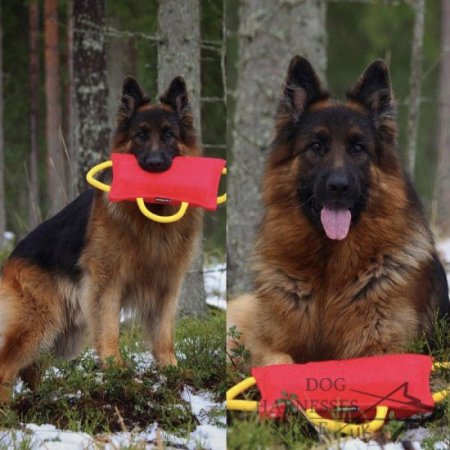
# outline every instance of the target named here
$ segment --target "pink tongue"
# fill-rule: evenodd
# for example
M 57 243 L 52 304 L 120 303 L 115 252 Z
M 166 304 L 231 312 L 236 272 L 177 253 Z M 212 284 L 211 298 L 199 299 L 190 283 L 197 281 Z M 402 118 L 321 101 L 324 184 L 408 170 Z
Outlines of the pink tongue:
M 324 207 L 321 211 L 321 221 L 324 228 L 326 234 L 328 238 L 336 240 L 341 240 L 345 239 L 348 233 L 350 227 L 351 219 L 351 214 L 349 210 L 334 210 Z

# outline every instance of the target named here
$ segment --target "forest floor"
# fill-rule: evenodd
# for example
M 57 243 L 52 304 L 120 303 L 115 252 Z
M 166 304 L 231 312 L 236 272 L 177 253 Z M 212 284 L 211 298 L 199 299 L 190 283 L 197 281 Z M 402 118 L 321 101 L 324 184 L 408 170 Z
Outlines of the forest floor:
M 126 363 L 124 368 L 111 367 L 100 371 L 93 351 L 87 349 L 79 358 L 54 365 L 44 358 L 43 363 L 50 367 L 46 370 L 43 382 L 34 393 L 25 388 L 20 381 L 16 384 L 14 400 L 10 406 L 0 407 L 0 450 L 23 450 L 56 449 L 60 450 L 105 449 L 111 450 L 163 448 L 224 450 L 226 445 L 225 388 L 225 310 L 225 266 L 221 264 L 206 268 L 205 285 L 210 312 L 207 318 L 183 318 L 178 321 L 176 331 L 176 350 L 179 366 L 158 370 L 150 354 L 143 348 L 140 327 L 133 320 L 126 320 L 122 325 L 120 344 L 122 356 Z
M 419 416 L 407 421 L 399 421 L 391 420 L 379 433 L 358 438 L 347 437 L 316 429 L 307 421 L 301 411 L 291 408 L 284 421 L 276 422 L 271 420 L 261 421 L 257 413 L 241 412 L 228 412 L 228 424 L 227 445 L 230 450 L 243 449 L 274 449 L 359 450 L 441 450 L 450 448 L 450 398 L 436 406 L 433 413 L 426 416 Z M 450 361 L 450 328 L 438 324 L 436 328 L 437 342 L 436 348 L 431 351 L 436 361 Z M 438 242 L 438 249 L 441 259 L 446 266 L 447 276 L 450 282 L 450 240 Z M 232 365 L 228 373 L 228 386 L 234 385 L 248 375 Z M 439 389 L 450 384 L 450 375 L 447 370 L 432 377 L 432 385 L 440 385 Z M 258 398 L 257 390 L 253 388 L 242 398 L 253 400 Z M 237 361 L 247 358 L 245 349 L 242 348 L 237 351 Z M 416 348 L 412 348 L 411 352 L 423 351 L 423 342 L 418 342 Z

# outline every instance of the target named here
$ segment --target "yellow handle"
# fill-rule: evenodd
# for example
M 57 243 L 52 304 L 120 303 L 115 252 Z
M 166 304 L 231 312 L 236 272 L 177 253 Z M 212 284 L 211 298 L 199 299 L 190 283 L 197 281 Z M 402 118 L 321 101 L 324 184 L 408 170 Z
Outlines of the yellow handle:
M 362 436 L 367 433 L 373 433 L 379 430 L 384 425 L 388 410 L 388 407 L 384 406 L 377 406 L 375 418 L 371 421 L 364 424 L 355 424 L 347 423 L 331 419 L 322 418 L 314 409 L 308 409 L 305 411 L 305 415 L 310 422 L 314 425 L 327 428 L 328 431 L 335 433 L 341 433 L 351 435 L 355 437 L 358 436 Z
M 224 194 L 218 197 L 217 198 L 217 203 L 218 205 L 226 202 L 227 198 L 227 194 L 225 192 Z M 227 173 L 227 168 L 225 167 L 222 171 L 222 175 L 226 175 Z
M 111 188 L 110 186 L 95 179 L 94 177 L 98 172 L 110 167 L 112 167 L 113 164 L 111 160 L 108 160 L 97 165 L 90 169 L 87 174 L 86 177 L 87 182 L 93 186 L 105 192 L 109 192 Z
M 146 207 L 145 202 L 143 198 L 137 198 L 136 201 L 140 211 L 143 215 L 152 220 L 161 223 L 171 223 L 180 220 L 185 214 L 189 205 L 189 202 L 181 202 L 180 208 L 175 214 L 168 216 L 163 216 L 153 213 Z
M 445 400 L 446 398 L 450 393 L 450 388 L 447 388 L 432 394 L 432 397 L 435 403 L 439 403 Z M 450 362 L 435 362 L 437 363 L 433 363 L 432 371 L 434 371 L 442 368 L 445 369 L 450 369 Z
M 239 383 L 228 390 L 226 394 L 226 403 L 227 409 L 231 410 L 248 411 L 256 411 L 258 407 L 258 401 L 238 400 L 234 398 L 249 388 L 256 384 L 256 380 L 253 376 L 245 379 Z

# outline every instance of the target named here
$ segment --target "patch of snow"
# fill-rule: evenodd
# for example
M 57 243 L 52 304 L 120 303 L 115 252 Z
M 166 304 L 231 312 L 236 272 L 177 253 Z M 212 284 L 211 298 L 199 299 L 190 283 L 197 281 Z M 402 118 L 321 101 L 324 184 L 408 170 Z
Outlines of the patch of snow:
M 368 444 L 364 442 L 359 439 L 350 439 L 342 442 L 338 444 L 340 446 L 336 447 L 340 450 L 365 450 L 369 447 L 367 447 Z M 330 450 L 332 449 L 335 450 L 331 446 Z
M 449 444 L 447 443 L 442 442 L 438 442 L 434 444 L 434 449 L 437 450 L 448 450 L 449 448 Z
M 440 257 L 441 261 L 443 264 L 447 272 L 447 279 L 450 286 L 450 271 L 449 273 L 450 267 L 450 239 L 445 239 L 447 240 L 443 240 L 436 243 L 436 247 Z
M 206 392 L 196 393 L 189 387 L 185 386 L 181 394 L 182 399 L 191 404 L 192 411 L 198 420 L 200 424 L 192 433 L 188 444 L 188 448 L 194 450 L 201 446 L 201 448 L 215 450 L 226 450 L 226 427 L 225 404 L 221 404 L 214 401 L 210 393 Z M 214 409 L 218 409 L 222 411 L 221 416 L 215 418 L 222 426 L 213 425 L 208 413 Z
M 406 440 L 408 440 L 421 442 L 425 439 L 431 436 L 431 435 L 430 431 L 423 427 L 419 427 L 417 428 L 408 430 L 401 436 Z
M 226 309 L 226 263 L 219 263 L 211 266 L 204 267 L 204 283 L 206 295 L 206 300 L 207 304 L 222 309 Z
M 220 404 L 216 402 L 212 399 L 212 395 L 208 392 L 202 392 L 196 395 L 193 391 L 189 386 L 185 386 L 181 394 L 181 398 L 185 401 L 191 404 L 191 409 L 193 413 L 197 418 L 201 424 L 209 424 L 210 420 L 207 414 L 212 410 L 218 408 L 225 408 L 224 404 Z M 224 424 L 225 426 L 225 416 L 223 416 Z
M 146 352 L 132 353 L 131 357 L 133 361 L 136 366 L 137 373 L 141 374 L 146 371 L 149 370 L 154 362 L 154 359 L 151 353 L 152 352 L 147 351 Z
M 195 443 L 194 447 L 187 446 L 191 449 L 194 450 L 198 448 L 198 446 L 205 449 L 218 450 L 226 450 L 226 427 L 220 428 L 219 427 L 205 424 L 197 427 L 195 431 L 191 434 L 191 438 Z
M 423 427 L 419 427 L 414 429 L 408 430 L 402 435 L 402 439 L 407 440 L 413 441 L 415 446 L 417 443 L 417 447 L 413 448 L 421 449 L 420 444 L 424 439 L 431 438 L 433 435 L 429 430 Z M 448 438 L 446 442 L 440 441 L 433 444 L 434 450 L 448 450 L 450 442 L 449 443 Z
M 389 443 L 382 445 L 374 441 L 365 442 L 359 439 L 347 439 L 349 440 L 342 441 L 337 448 L 340 450 L 404 450 L 404 446 L 400 443 Z M 421 450 L 420 444 L 414 442 L 411 447 L 415 450 Z M 331 447 L 331 449 L 335 449 L 337 447 Z
M 436 247 L 442 259 L 443 258 L 446 263 L 450 263 L 450 239 L 445 239 L 447 240 L 440 241 L 436 243 Z
M 120 448 L 124 448 L 134 446 L 139 446 L 144 443 L 149 444 L 145 446 L 145 448 L 154 449 L 155 447 L 154 445 L 158 439 L 158 425 L 155 421 L 146 431 L 137 433 L 123 432 L 117 433 L 110 435 L 105 436 L 104 439 L 106 443 L 104 447 L 105 450 L 116 450 Z
M 94 437 L 82 432 L 65 431 L 57 429 L 54 425 L 43 425 L 27 424 L 25 431 L 17 430 L 12 430 L 0 432 L 0 447 L 5 448 L 19 448 L 21 443 L 27 443 L 32 450 L 93 450 L 101 448 L 108 450 L 115 450 L 119 448 L 136 446 L 151 450 L 164 443 L 164 448 L 177 447 L 187 448 L 189 450 L 196 450 L 200 447 L 206 450 L 226 450 L 226 427 L 219 427 L 209 424 L 201 424 L 186 438 L 180 437 L 158 428 L 158 423 L 154 422 L 146 431 L 138 432 L 122 432 Z
M 13 242 L 15 239 L 15 234 L 13 232 L 9 231 L 5 231 L 4 234 L 4 240 L 8 241 L 9 242 Z
M 403 450 L 405 448 L 401 442 L 393 443 L 389 443 L 382 445 L 374 441 L 365 442 L 360 439 L 350 438 L 341 441 L 333 446 L 329 447 L 329 450 Z M 424 448 L 421 444 L 423 440 L 432 436 L 429 430 L 422 427 L 419 428 L 408 430 L 402 435 L 401 440 L 404 441 L 410 441 L 412 450 L 423 450 Z M 433 448 L 436 450 L 449 450 L 449 443 L 441 441 L 434 443 Z
M 0 433 L 0 444 L 6 448 L 19 448 L 22 442 L 27 442 L 32 450 L 81 450 L 94 449 L 95 447 L 93 439 L 88 434 L 80 432 L 64 431 L 59 430 L 53 425 L 43 425 L 27 424 L 25 431 L 10 430 Z

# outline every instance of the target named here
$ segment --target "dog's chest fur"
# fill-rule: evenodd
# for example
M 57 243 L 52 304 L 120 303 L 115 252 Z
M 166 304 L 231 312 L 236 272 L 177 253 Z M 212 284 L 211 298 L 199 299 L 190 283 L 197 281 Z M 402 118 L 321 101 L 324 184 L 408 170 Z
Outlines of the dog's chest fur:
M 116 280 L 130 292 L 135 287 L 145 291 L 150 289 L 161 293 L 170 282 L 170 277 L 177 278 L 180 274 L 185 272 L 191 259 L 192 250 L 200 229 L 201 212 L 194 209 L 189 210 L 181 221 L 171 224 L 159 224 L 144 217 L 138 210 L 136 204 L 117 204 L 107 203 L 97 196 L 97 204 L 93 209 L 92 217 L 86 235 L 86 249 L 80 261 L 81 265 L 87 268 L 100 282 L 105 281 L 112 282 Z M 104 245 L 107 240 L 111 245 Z M 169 214 L 166 207 L 165 214 Z
M 316 260 L 316 264 L 299 265 L 299 270 L 295 272 L 289 266 L 275 268 L 279 262 L 272 261 L 261 269 L 256 281 L 260 305 L 258 318 L 263 329 L 271 330 L 273 321 L 278 322 L 279 331 L 274 340 L 280 343 L 280 348 L 288 349 L 294 360 L 301 362 L 311 360 L 355 357 L 369 353 L 377 354 L 395 350 L 402 351 L 418 332 L 421 312 L 417 310 L 413 296 L 422 297 L 422 289 L 427 290 L 426 281 L 418 275 L 421 267 L 430 257 L 429 249 L 413 241 L 400 248 L 388 250 L 382 249 L 369 256 L 357 248 L 340 250 Z M 350 242 L 343 245 L 351 246 Z

